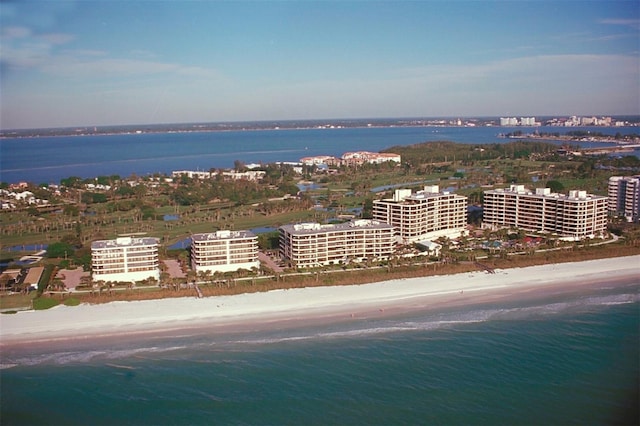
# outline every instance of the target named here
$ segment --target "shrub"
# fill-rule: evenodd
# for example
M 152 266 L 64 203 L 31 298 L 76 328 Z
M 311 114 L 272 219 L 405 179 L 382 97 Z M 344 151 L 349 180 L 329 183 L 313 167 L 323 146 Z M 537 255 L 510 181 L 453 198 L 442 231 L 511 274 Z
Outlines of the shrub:
M 33 306 L 34 310 L 46 310 L 58 305 L 60 303 L 56 300 L 51 298 L 44 297 L 41 297 L 33 299 Z
M 65 298 L 64 305 L 69 306 L 77 306 L 81 303 L 79 299 L 74 297 L 71 297 L 66 299 Z
M 63 258 L 72 257 L 75 251 L 74 247 L 71 244 L 63 242 L 56 242 L 49 245 L 47 249 L 47 257 L 52 258 Z

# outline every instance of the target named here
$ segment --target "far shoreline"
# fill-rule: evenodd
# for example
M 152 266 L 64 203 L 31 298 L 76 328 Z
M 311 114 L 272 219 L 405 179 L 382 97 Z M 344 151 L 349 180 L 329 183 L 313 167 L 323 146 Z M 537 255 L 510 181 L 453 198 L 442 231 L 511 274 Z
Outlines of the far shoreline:
M 461 124 L 454 123 L 455 119 L 451 117 L 422 117 L 350 118 L 265 120 L 245 121 L 177 123 L 159 123 L 108 125 L 93 126 L 89 125 L 44 128 L 14 129 L 0 130 L 0 140 L 7 139 L 27 139 L 51 137 L 96 136 L 189 133 L 199 133 L 245 131 L 315 130 L 324 130 L 403 127 L 410 128 L 456 128 L 489 127 L 497 129 L 521 129 L 556 128 L 570 131 L 574 128 L 614 129 L 639 127 L 638 117 L 630 116 L 635 121 L 625 121 L 625 126 L 603 125 L 564 126 L 545 124 L 504 126 L 499 124 L 499 117 L 486 116 L 472 117 L 465 118 Z M 565 140 L 561 136 L 558 140 Z M 523 135 L 526 137 L 534 135 Z

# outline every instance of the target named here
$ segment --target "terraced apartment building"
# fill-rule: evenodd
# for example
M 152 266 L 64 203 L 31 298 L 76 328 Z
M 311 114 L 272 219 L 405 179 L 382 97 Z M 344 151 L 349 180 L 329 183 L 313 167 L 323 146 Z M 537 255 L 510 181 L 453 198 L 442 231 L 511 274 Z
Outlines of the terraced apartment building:
M 136 282 L 152 278 L 159 282 L 160 276 L 158 253 L 158 239 L 149 237 L 140 238 L 126 237 L 121 237 L 111 240 L 101 240 L 92 242 L 91 246 L 92 266 L 92 281 L 119 282 Z
M 457 238 L 465 232 L 467 221 L 467 197 L 445 191 L 441 192 L 436 184 L 432 186 L 425 186 L 423 190 L 414 193 L 409 189 L 401 189 L 395 190 L 393 197 L 388 199 L 374 200 L 373 205 L 372 216 L 374 220 L 388 223 L 394 227 L 398 238 L 401 243 L 407 244 L 425 240 L 432 240 L 442 236 Z
M 571 190 L 567 195 L 554 193 L 548 188 L 538 188 L 533 192 L 527 189 L 522 185 L 512 185 L 508 188 L 484 191 L 483 214 L 483 228 L 517 227 L 524 230 L 546 232 L 571 239 L 593 238 L 605 233 L 607 225 L 607 197 L 589 194 L 585 191 Z
M 258 240 L 255 234 L 246 230 L 237 231 L 222 230 L 211 233 L 205 233 L 195 234 L 191 236 L 191 268 L 197 272 L 203 271 L 218 272 L 229 272 L 241 269 L 251 270 L 260 267 L 260 263 L 258 257 Z
M 345 223 L 335 224 L 305 223 L 284 225 L 279 228 L 280 237 L 279 248 L 281 258 L 291 266 L 301 268 L 323 266 L 342 263 L 386 260 L 393 254 L 395 246 L 394 228 L 389 224 L 373 220 L 359 219 Z

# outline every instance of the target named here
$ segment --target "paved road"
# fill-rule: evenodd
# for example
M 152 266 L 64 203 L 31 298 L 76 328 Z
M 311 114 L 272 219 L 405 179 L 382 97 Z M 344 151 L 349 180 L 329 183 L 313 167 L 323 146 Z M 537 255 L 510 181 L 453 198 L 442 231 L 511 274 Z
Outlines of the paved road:
M 259 260 L 267 265 L 267 267 L 271 269 L 276 273 L 280 273 L 284 271 L 273 259 L 264 253 L 260 251 L 258 254 Z

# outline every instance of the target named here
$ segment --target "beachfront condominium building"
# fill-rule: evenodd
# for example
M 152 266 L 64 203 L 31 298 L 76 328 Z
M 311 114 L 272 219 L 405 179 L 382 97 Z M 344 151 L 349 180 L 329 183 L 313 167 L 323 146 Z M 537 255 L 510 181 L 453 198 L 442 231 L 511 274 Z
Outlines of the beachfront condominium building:
M 611 215 L 622 216 L 629 222 L 640 222 L 640 175 L 635 176 L 614 176 L 609 178 L 608 193 L 608 210 Z
M 280 237 L 279 246 L 281 258 L 292 266 L 303 268 L 345 263 L 384 260 L 388 259 L 394 252 L 395 240 L 393 227 L 389 224 L 373 220 L 360 219 L 338 224 L 301 223 L 285 225 L 279 228 Z
M 212 233 L 207 233 L 195 234 L 191 236 L 191 261 L 192 269 L 198 272 L 204 271 L 217 272 L 227 272 L 236 271 L 242 269 L 251 270 L 254 268 L 259 268 L 260 264 L 258 257 L 258 240 L 256 235 L 249 231 L 243 230 L 239 231 L 222 230 Z
M 546 232 L 573 239 L 591 238 L 605 234 L 607 223 L 607 197 L 588 194 L 584 191 L 571 190 L 567 195 L 554 193 L 548 188 L 537 188 L 535 192 L 528 191 L 523 185 L 512 185 L 508 188 L 484 191 L 483 228 L 516 227 L 524 230 Z
M 132 282 L 142 281 L 151 278 L 159 282 L 160 276 L 158 253 L 158 239 L 147 237 L 141 238 L 121 237 L 116 239 L 95 241 L 91 243 L 92 267 L 92 277 L 93 281 Z
M 464 233 L 467 222 L 467 197 L 447 192 L 440 192 L 438 185 L 425 186 L 423 190 L 414 193 L 409 189 L 396 189 L 392 198 L 373 201 L 372 219 L 388 223 L 394 227 L 399 241 L 405 244 L 434 239 L 443 236 L 455 239 Z

